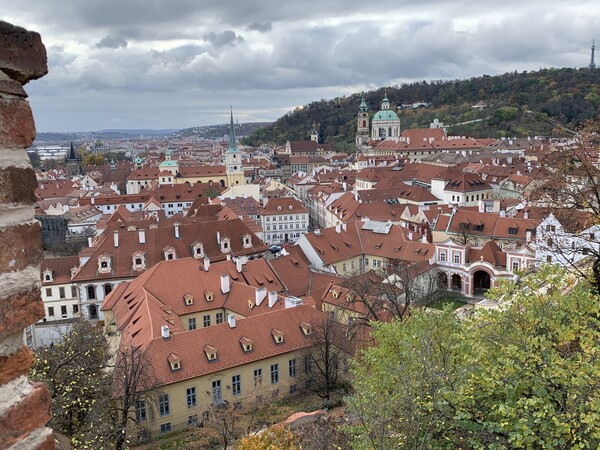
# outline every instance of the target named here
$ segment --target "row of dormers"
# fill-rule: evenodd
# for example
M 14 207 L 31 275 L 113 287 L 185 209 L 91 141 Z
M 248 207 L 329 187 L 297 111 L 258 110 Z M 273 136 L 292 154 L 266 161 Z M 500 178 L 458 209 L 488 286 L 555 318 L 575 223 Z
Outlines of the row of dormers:
M 209 362 L 214 362 L 218 361 L 218 350 L 214 345 L 206 344 L 203 349 L 206 357 Z M 180 357 L 171 352 L 167 358 L 171 371 L 177 371 L 182 369 L 182 362 Z M 254 350 L 252 339 L 245 336 L 242 336 L 239 340 L 242 351 L 247 354 Z M 277 344 L 284 344 L 284 333 L 276 328 L 273 328 L 270 333 L 274 343 Z M 312 325 L 306 322 L 300 322 L 300 327 L 304 336 L 312 336 Z

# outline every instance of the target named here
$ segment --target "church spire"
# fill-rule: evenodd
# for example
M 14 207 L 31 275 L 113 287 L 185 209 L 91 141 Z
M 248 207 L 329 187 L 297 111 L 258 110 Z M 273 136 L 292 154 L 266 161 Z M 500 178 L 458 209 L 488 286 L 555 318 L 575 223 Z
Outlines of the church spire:
M 232 109 L 232 106 L 231 108 L 230 120 L 229 141 L 229 146 L 227 152 L 237 152 L 238 150 L 236 146 L 236 141 L 234 125 Z

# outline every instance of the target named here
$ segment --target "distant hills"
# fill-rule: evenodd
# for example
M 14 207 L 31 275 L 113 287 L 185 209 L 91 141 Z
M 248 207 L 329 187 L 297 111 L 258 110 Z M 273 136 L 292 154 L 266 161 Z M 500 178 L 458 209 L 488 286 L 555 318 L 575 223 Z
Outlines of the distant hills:
M 159 130 L 143 129 L 114 129 L 85 132 L 68 132 L 64 133 L 48 132 L 41 132 L 37 134 L 35 144 L 45 143 L 62 144 L 71 142 L 112 140 L 125 139 L 133 139 L 143 137 L 150 138 L 154 137 L 159 138 L 171 138 L 196 137 L 200 139 L 206 139 L 221 138 L 228 135 L 229 129 L 229 124 L 220 124 L 195 127 L 183 129 L 163 129 Z M 235 126 L 236 134 L 239 137 L 247 136 L 259 128 L 264 127 L 271 124 L 271 122 L 256 122 L 239 124 Z
M 398 110 L 402 129 L 428 126 L 436 117 L 447 126 L 448 134 L 478 137 L 522 137 L 538 135 L 569 135 L 568 129 L 575 129 L 585 120 L 598 116 L 600 112 L 600 70 L 561 68 L 519 73 L 514 72 L 496 76 L 485 75 L 466 80 L 419 82 L 378 89 L 363 94 L 372 115 L 380 109 L 381 101 L 386 93 L 392 106 L 426 103 L 427 106 L 406 107 Z M 361 93 L 329 100 L 315 101 L 280 118 L 271 125 L 258 130 L 243 140 L 244 144 L 256 146 L 271 142 L 281 145 L 288 140 L 309 139 L 313 124 L 317 124 L 321 142 L 329 143 L 339 150 L 353 150 L 356 130 L 356 119 Z

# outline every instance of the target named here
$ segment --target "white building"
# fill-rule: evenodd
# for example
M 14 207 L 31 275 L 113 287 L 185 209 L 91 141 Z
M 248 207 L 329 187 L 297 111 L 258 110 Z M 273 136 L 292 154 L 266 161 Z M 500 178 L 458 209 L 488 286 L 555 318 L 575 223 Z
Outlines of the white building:
M 296 198 L 289 197 L 270 199 L 262 209 L 260 214 L 261 218 L 261 223 L 264 233 L 264 240 L 267 245 L 286 243 L 294 243 L 303 235 L 308 232 L 309 216 L 309 212 Z

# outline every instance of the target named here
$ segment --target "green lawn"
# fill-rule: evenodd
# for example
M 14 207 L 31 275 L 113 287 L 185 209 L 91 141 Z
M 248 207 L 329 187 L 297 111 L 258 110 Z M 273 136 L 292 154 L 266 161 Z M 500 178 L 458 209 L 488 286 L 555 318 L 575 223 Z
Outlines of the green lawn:
M 435 309 L 442 310 L 446 307 L 450 307 L 453 311 L 461 307 L 466 305 L 466 303 L 462 301 L 458 300 L 454 298 L 442 298 L 433 303 L 428 307 Z

